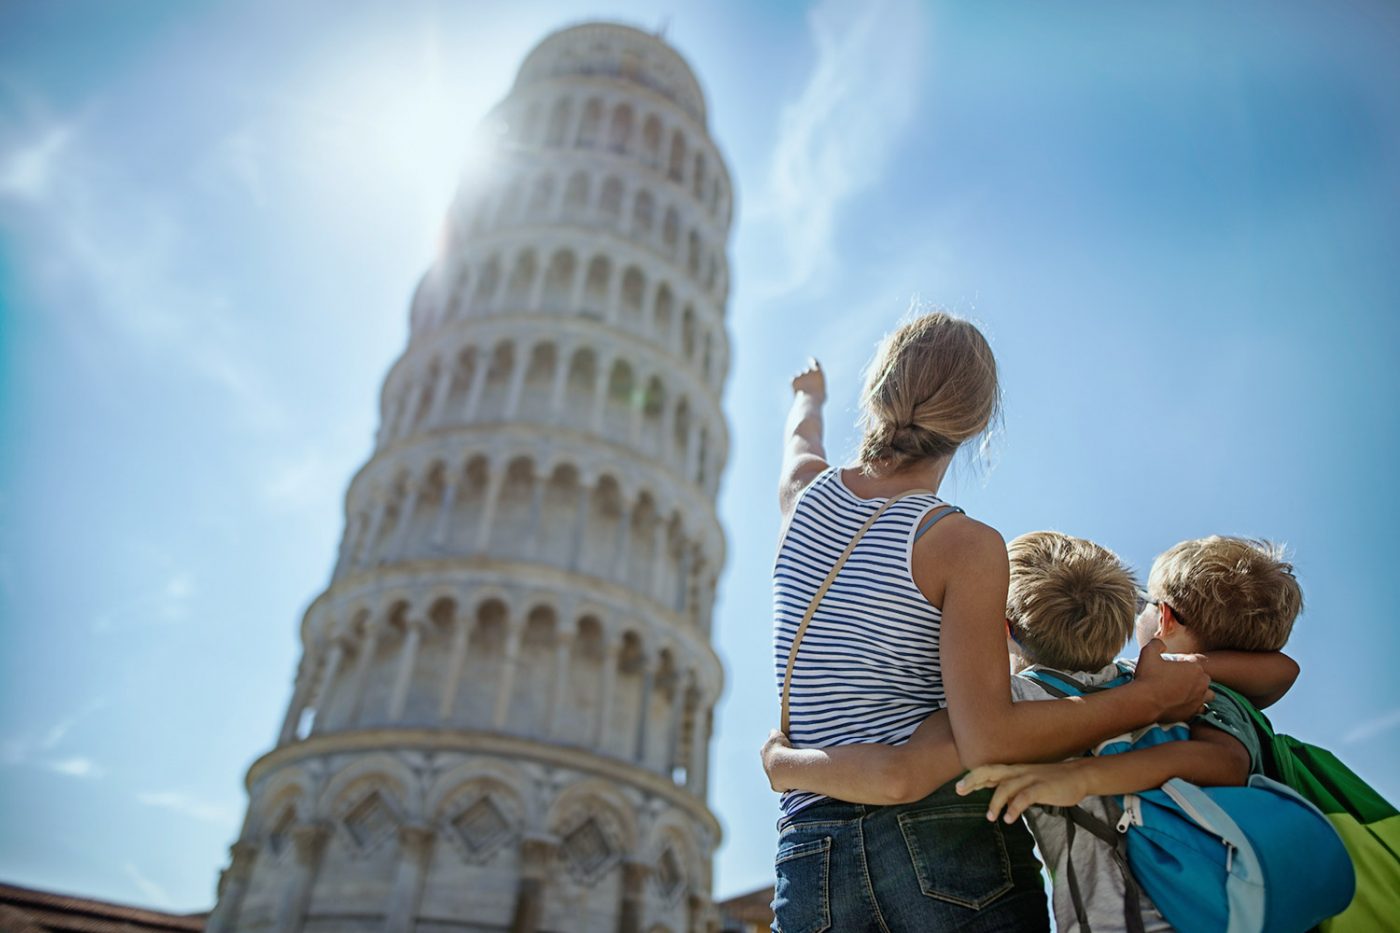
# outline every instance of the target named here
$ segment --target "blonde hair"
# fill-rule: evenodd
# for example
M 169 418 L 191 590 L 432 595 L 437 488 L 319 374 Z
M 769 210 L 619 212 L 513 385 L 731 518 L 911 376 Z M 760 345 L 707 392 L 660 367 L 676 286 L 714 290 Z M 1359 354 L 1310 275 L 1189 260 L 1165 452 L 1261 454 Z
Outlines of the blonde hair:
M 861 398 L 861 424 L 863 435 L 859 456 L 861 469 L 869 475 L 877 462 L 895 471 L 920 460 L 950 456 L 965 441 L 985 431 L 999 409 L 1000 395 L 995 358 L 985 338 L 973 323 L 940 311 L 910 319 L 883 339 L 869 365 Z
M 1016 537 L 1007 547 L 1010 566 L 1007 620 L 1028 661 L 1068 671 L 1095 671 L 1111 662 L 1133 631 L 1138 588 L 1130 571 L 1113 552 L 1093 542 L 1052 531 L 1036 531 Z
M 1148 594 L 1168 604 L 1182 625 L 1199 641 L 1201 649 L 1278 650 L 1286 644 L 1296 617 L 1302 611 L 1303 597 L 1291 564 L 1283 560 L 1283 548 L 1265 540 L 1223 536 L 1212 536 L 1179 543 L 1158 557 L 1149 573 Z

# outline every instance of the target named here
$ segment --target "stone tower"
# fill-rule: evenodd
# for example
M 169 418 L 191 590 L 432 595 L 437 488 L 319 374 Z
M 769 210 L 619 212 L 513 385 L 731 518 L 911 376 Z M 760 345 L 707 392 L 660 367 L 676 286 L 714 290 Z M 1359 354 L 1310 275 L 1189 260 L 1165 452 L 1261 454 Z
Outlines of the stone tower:
M 303 616 L 303 655 L 279 742 L 248 771 L 249 809 L 221 882 L 210 931 L 712 931 L 711 863 L 720 828 L 706 805 L 707 752 L 723 671 L 709 640 L 713 597 L 725 546 L 714 502 L 728 443 L 719 399 L 729 359 L 724 317 L 732 193 L 724 161 L 708 134 L 703 92 L 685 61 L 658 36 L 617 24 L 584 24 L 549 35 L 528 55 L 510 92 L 485 121 L 496 150 L 489 177 L 464 183 L 449 211 L 442 250 L 412 298 L 408 344 L 385 378 L 376 448 L 346 492 L 346 527 L 332 581 Z

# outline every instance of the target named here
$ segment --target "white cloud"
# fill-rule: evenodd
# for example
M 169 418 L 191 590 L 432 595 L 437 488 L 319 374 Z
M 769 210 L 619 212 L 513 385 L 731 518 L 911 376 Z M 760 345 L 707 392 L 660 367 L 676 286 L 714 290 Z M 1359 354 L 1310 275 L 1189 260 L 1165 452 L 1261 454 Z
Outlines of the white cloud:
M 271 505 L 283 510 L 297 510 L 313 505 L 322 505 L 334 498 L 345 485 L 346 479 L 344 462 L 333 462 L 320 450 L 310 449 L 293 459 L 283 461 L 271 467 L 261 489 L 262 498 Z
M 107 705 L 105 698 L 96 698 L 89 703 L 73 713 L 59 720 L 48 730 L 38 744 L 40 748 L 48 750 L 57 746 L 78 722 L 99 711 Z
M 41 767 L 54 772 L 72 777 L 92 779 L 100 778 L 105 774 L 105 770 L 96 765 L 92 760 L 85 757 L 77 756 L 40 762 Z
M 1344 736 L 1342 740 L 1343 744 L 1353 744 L 1368 740 L 1387 732 L 1400 728 L 1400 708 L 1396 708 L 1387 711 L 1378 716 L 1361 722 L 1351 728 Z
M 183 793 L 167 791 L 165 792 L 146 792 L 138 794 L 138 801 L 145 805 L 163 808 L 198 820 L 224 826 L 233 826 L 237 821 L 239 814 L 237 807 L 231 804 L 203 801 Z
M 123 867 L 126 875 L 134 884 L 139 891 L 142 898 L 151 906 L 161 908 L 169 908 L 173 905 L 169 894 L 163 887 L 141 873 L 134 863 L 126 862 Z
M 69 124 L 50 125 L 20 146 L 5 153 L 0 161 L 0 194 L 27 200 L 40 200 L 48 194 L 57 166 L 74 135 L 74 127 Z
M 834 247 L 837 214 L 842 204 L 877 180 L 913 113 L 925 47 L 926 17 L 917 0 L 824 0 L 809 12 L 808 23 L 817 51 L 817 65 L 798 99 L 784 108 L 769 171 L 768 190 L 757 199 L 752 219 L 774 223 L 787 252 L 787 265 L 756 286 L 765 298 L 799 291 L 820 274 L 831 273 L 836 258 Z
M 97 323 L 133 349 L 158 358 L 176 371 L 190 373 L 224 391 L 232 400 L 236 412 L 258 428 L 277 429 L 286 424 L 284 411 L 250 357 L 241 349 L 245 341 L 233 303 L 220 285 L 190 275 L 192 245 L 202 242 L 196 223 L 183 217 L 184 208 L 163 189 L 139 186 L 79 122 L 35 117 L 16 141 L 0 149 L 0 200 L 8 196 L 24 207 L 8 218 L 34 253 L 35 278 L 55 291 L 43 304 L 70 318 L 73 332 L 87 335 Z M 259 185 L 250 143 L 235 140 L 216 156 L 244 187 Z
M 160 586 L 134 598 L 103 611 L 97 615 L 93 622 L 93 632 L 108 632 L 115 628 L 118 623 L 130 620 L 145 622 L 155 621 L 169 623 L 177 623 L 185 620 L 189 617 L 193 601 L 198 592 L 194 577 L 189 572 L 175 571 Z

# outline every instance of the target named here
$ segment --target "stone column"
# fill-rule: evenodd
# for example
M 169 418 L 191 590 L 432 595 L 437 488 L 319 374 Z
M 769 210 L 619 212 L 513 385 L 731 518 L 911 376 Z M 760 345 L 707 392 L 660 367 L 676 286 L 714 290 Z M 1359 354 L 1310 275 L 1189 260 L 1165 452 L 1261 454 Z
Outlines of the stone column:
M 530 506 L 528 527 L 525 545 L 526 555 L 532 558 L 537 558 L 540 538 L 543 500 L 548 480 L 542 473 L 535 473 Z
M 568 375 L 575 346 L 560 347 L 557 367 L 551 391 L 549 407 L 551 420 L 558 422 L 563 412 L 563 405 Z M 570 306 L 569 311 L 574 310 Z
M 623 891 L 618 929 L 620 933 L 640 933 L 645 912 L 645 885 L 653 870 L 651 864 L 627 859 L 623 864 Z
M 360 641 L 359 652 L 352 688 L 351 706 L 345 722 L 345 727 L 352 727 L 357 723 L 362 709 L 370 672 L 377 649 L 380 627 L 380 623 L 372 623 L 367 626 L 364 634 Z
M 615 546 L 615 552 L 611 575 L 615 581 L 625 582 L 627 578 L 627 566 L 630 553 L 631 516 L 627 507 L 624 503 L 619 513 L 619 524 Z
M 664 576 L 668 555 L 668 532 L 667 523 L 659 517 L 653 531 L 653 539 L 652 550 L 653 556 L 651 588 L 651 597 L 659 602 L 663 601 Z
M 569 682 L 571 653 L 574 640 L 576 636 L 576 623 L 571 609 L 568 617 L 559 622 L 556 637 L 554 665 L 546 723 L 545 735 L 559 738 L 560 712 L 567 699 L 567 690 Z
M 653 666 L 653 658 L 649 655 L 645 655 L 642 660 L 643 666 L 643 679 L 633 758 L 638 765 L 646 767 L 646 751 L 651 698 L 654 687 L 655 673 Z
M 687 678 L 683 681 L 680 676 L 676 674 L 671 683 L 671 718 L 667 740 L 667 752 L 664 770 L 665 776 L 670 780 L 681 756 L 680 741 L 683 729 L 685 705 L 685 698 L 693 678 Z
M 466 615 L 454 618 L 454 631 L 447 664 L 447 674 L 439 707 L 439 717 L 441 721 L 447 721 L 451 715 L 463 673 L 465 664 L 470 633 L 474 620 Z
M 504 727 L 509 713 L 509 704 L 519 664 L 519 654 L 526 620 L 521 619 L 514 623 L 507 621 L 507 632 L 493 717 L 493 725 L 498 731 Z
M 409 618 L 406 624 L 406 630 L 398 667 L 388 706 L 388 718 L 391 723 L 402 720 L 413 671 L 422 639 L 430 624 L 426 620 L 418 618 Z
M 443 495 L 430 541 L 434 545 L 440 547 L 446 542 L 448 529 L 457 492 L 457 482 L 454 478 L 446 482 Z
M 321 732 L 329 725 L 327 715 L 330 709 L 330 702 L 335 684 L 344 656 L 344 638 L 335 636 L 332 640 L 326 667 L 310 700 L 314 708 L 313 732 Z
M 417 482 L 409 484 L 404 500 L 401 505 L 395 529 L 391 539 L 391 546 L 387 550 L 386 557 L 391 560 L 400 557 L 405 549 L 407 536 L 413 521 L 421 492 L 420 486 Z
M 314 882 L 329 833 L 328 827 L 319 823 L 303 823 L 294 827 L 291 832 L 294 851 L 294 860 L 285 882 L 274 918 L 274 929 L 280 933 L 298 933 L 302 929 Z
M 569 562 L 569 569 L 574 570 L 578 569 L 582 550 L 582 544 L 589 515 L 593 489 L 580 478 L 579 495 L 578 503 L 572 535 Z
M 596 750 L 601 752 L 605 746 L 610 722 L 615 689 L 616 671 L 620 658 L 622 643 L 621 639 L 613 639 L 606 631 L 604 635 L 605 640 L 600 677 L 598 716 L 595 726 L 593 744 Z
M 439 374 L 426 422 L 429 426 L 438 423 L 442 416 L 454 379 L 455 359 L 449 358 Z
M 477 530 L 475 545 L 475 553 L 481 553 L 486 551 L 492 526 L 502 490 L 508 470 L 508 464 L 500 464 L 489 476 L 482 506 L 482 512 Z
M 407 824 L 399 827 L 400 857 L 393 887 L 387 903 L 385 933 L 412 933 L 420 905 L 423 886 L 435 836 L 434 828 L 425 824 Z
M 543 917 L 545 885 L 552 870 L 559 843 L 549 837 L 527 836 L 521 842 L 521 875 L 517 887 L 515 907 L 510 929 L 512 933 L 536 933 Z
M 475 352 L 473 357 L 475 364 L 471 383 L 468 392 L 464 414 L 464 420 L 469 423 L 475 420 L 479 411 L 486 380 L 491 362 L 490 355 L 485 348 L 478 348 Z
M 693 743 L 691 758 L 687 772 L 687 782 L 690 789 L 696 796 L 704 800 L 707 790 L 707 775 L 709 744 L 712 717 L 709 707 L 708 698 L 702 694 L 697 708 L 692 738 Z
M 531 362 L 532 351 L 528 354 L 523 346 L 519 353 L 520 357 L 513 369 L 508 389 L 507 399 L 504 414 L 504 421 L 513 421 L 518 410 L 525 377 Z
M 614 362 L 612 358 L 600 360 L 600 365 L 595 377 L 594 396 L 589 428 L 595 434 L 601 433 L 605 408 L 609 392 L 611 370 Z
M 230 847 L 231 861 L 229 867 L 222 872 L 218 883 L 217 903 L 206 924 L 205 933 L 231 933 L 238 921 L 242 902 L 246 892 L 259 848 L 248 840 L 239 840 Z
M 373 502 L 373 510 L 366 530 L 365 537 L 357 548 L 353 563 L 357 566 L 363 566 L 372 552 L 376 542 L 382 522 L 387 510 L 387 504 L 384 500 L 376 498 Z
M 701 893 L 693 891 L 687 897 L 688 914 L 687 919 L 687 933 L 709 933 L 709 927 L 707 920 L 710 904 L 707 898 Z
M 338 551 L 336 563 L 332 574 L 333 578 L 338 578 L 348 567 L 351 555 L 352 545 L 357 537 L 363 530 L 363 519 L 358 513 L 347 516 L 346 524 Z

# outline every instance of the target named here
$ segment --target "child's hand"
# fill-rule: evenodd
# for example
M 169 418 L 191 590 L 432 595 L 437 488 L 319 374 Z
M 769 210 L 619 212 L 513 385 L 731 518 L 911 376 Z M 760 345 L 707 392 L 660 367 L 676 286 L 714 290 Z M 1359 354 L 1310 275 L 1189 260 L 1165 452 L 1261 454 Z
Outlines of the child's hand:
M 1158 720 L 1165 722 L 1185 722 L 1201 712 L 1206 701 L 1214 696 L 1209 690 L 1209 677 L 1203 665 L 1198 662 L 1199 655 L 1164 655 L 1164 642 L 1154 638 L 1141 650 L 1134 679 L 1153 688 L 1159 704 Z
M 773 791 L 781 793 L 793 789 L 779 781 L 776 766 L 776 757 L 781 754 L 781 750 L 791 749 L 792 745 L 784 733 L 773 729 L 761 750 L 762 763 L 770 782 L 770 786 Z
M 1005 806 L 1004 822 L 1013 824 L 1029 806 L 1037 804 L 1056 806 L 1075 806 L 1089 795 L 1087 783 L 1082 771 L 1074 761 L 1051 764 L 988 765 L 975 768 L 957 782 L 956 789 L 960 796 L 988 787 L 996 787 L 986 815 L 988 821 L 994 821 Z
M 808 366 L 793 377 L 791 384 L 794 394 L 804 392 L 819 402 L 823 402 L 826 397 L 826 389 L 824 372 L 816 359 L 813 357 L 808 360 Z

